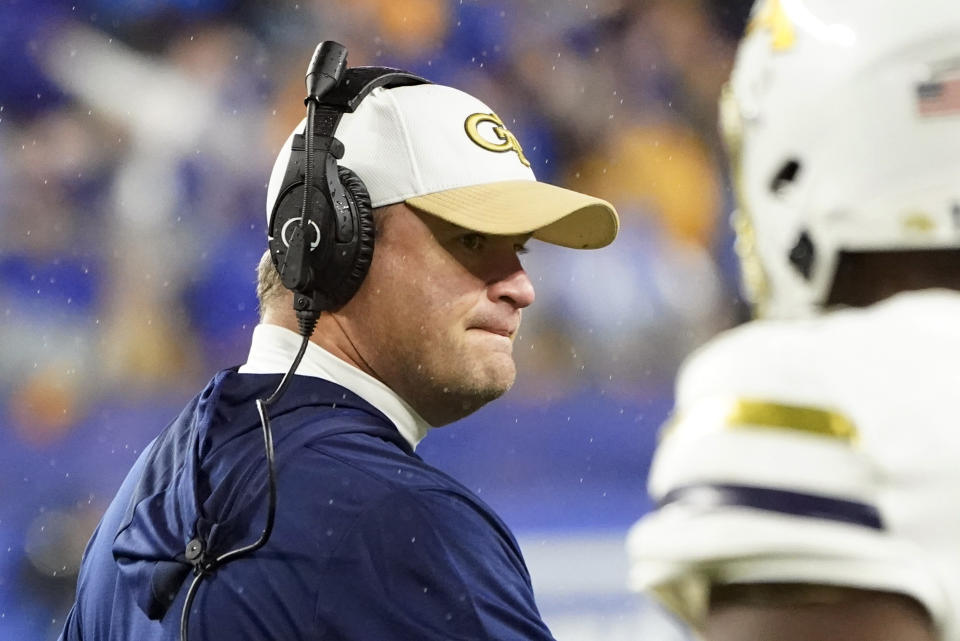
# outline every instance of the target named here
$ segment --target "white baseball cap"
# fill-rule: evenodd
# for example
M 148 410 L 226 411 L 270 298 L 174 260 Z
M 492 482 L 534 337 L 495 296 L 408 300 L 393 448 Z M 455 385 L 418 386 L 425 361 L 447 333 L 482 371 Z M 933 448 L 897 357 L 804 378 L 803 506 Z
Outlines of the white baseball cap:
M 474 231 L 497 235 L 531 234 L 538 240 L 574 248 L 600 248 L 614 241 L 620 224 L 614 206 L 601 199 L 537 181 L 518 141 L 488 106 L 466 93 L 447 86 L 428 84 L 374 90 L 362 101 L 355 112 L 344 115 L 335 135 L 345 146 L 345 154 L 339 164 L 353 170 L 367 186 L 373 208 L 403 202 L 413 208 Z M 305 119 L 285 142 L 273 168 L 267 192 L 266 212 L 268 224 L 289 160 L 293 135 L 304 132 Z

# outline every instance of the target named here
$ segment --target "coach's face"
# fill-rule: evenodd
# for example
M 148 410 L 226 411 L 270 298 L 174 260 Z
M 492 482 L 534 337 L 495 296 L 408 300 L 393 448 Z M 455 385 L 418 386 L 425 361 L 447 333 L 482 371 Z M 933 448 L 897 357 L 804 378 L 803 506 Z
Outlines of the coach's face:
M 355 297 L 335 314 L 346 337 L 350 340 L 363 368 L 389 386 L 415 408 L 432 425 L 442 425 L 461 418 L 503 394 L 513 383 L 516 373 L 512 352 L 523 309 L 534 301 L 534 287 L 518 260 L 528 236 L 496 236 L 479 234 L 399 204 L 385 209 L 369 274 Z

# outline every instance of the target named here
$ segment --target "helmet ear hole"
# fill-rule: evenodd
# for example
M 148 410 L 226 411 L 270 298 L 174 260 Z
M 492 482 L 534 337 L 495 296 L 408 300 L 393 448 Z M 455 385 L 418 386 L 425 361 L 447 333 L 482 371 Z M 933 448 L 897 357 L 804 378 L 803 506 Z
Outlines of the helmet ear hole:
M 787 188 L 796 181 L 800 173 L 801 165 L 797 159 L 791 158 L 784 163 L 770 181 L 769 188 L 772 193 L 778 196 L 783 195 Z
M 803 231 L 798 238 L 795 244 L 791 250 L 788 257 L 790 262 L 797 271 L 808 281 L 811 279 L 814 264 L 815 254 L 815 248 L 811 238 L 807 231 Z

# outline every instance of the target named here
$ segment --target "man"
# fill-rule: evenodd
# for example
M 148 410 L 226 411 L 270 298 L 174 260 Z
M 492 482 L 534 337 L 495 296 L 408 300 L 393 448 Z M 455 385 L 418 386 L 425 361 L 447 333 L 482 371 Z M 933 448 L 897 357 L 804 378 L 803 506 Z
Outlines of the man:
M 107 511 L 85 554 L 75 605 L 67 619 L 64 640 L 176 640 L 182 617 L 190 640 L 552 639 L 537 610 L 521 553 L 507 526 L 471 491 L 421 460 L 413 450 L 430 429 L 462 418 L 505 392 L 515 379 L 512 349 L 523 309 L 534 301 L 534 289 L 518 258 L 529 238 L 575 247 L 599 248 L 613 241 L 619 224 L 615 210 L 605 201 L 537 182 L 518 142 L 489 107 L 470 95 L 446 86 L 419 84 L 372 90 L 335 130 L 346 151 L 339 165 L 353 170 L 369 191 L 377 237 L 369 271 L 352 298 L 322 315 L 287 391 L 268 408 L 275 447 L 276 488 L 275 520 L 266 545 L 225 563 L 203 563 L 256 540 L 270 514 L 263 443 L 255 401 L 271 394 L 302 344 L 291 292 L 283 287 L 269 252 L 258 269 L 262 313 L 245 366 L 221 372 L 140 457 Z M 275 238 L 287 234 L 273 218 L 301 126 L 283 146 L 268 187 L 267 216 Z M 202 577 L 190 607 L 184 609 L 191 570 Z
M 761 319 L 720 336 L 689 358 L 678 378 L 675 415 L 662 433 L 648 485 L 659 507 L 633 527 L 628 542 L 633 586 L 650 591 L 708 640 L 960 639 L 960 444 L 957 360 L 960 355 L 960 294 L 960 264 L 960 12 L 951 0 L 894 3 L 769 0 L 755 5 L 720 111 L 738 195 L 737 240 L 748 296 Z

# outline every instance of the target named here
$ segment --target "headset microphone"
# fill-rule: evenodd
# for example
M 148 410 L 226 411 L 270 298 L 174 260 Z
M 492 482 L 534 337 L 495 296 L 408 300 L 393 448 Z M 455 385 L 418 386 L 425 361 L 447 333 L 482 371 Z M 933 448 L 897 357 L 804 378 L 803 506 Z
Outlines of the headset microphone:
M 304 185 L 299 224 L 293 231 L 279 271 L 284 286 L 294 291 L 294 308 L 297 312 L 299 329 L 302 336 L 308 337 L 313 333 L 320 310 L 309 286 L 315 277 L 308 263 L 308 252 L 319 249 L 323 232 L 314 218 L 315 208 L 311 205 L 314 188 L 315 128 L 316 109 L 322 96 L 338 85 L 346 68 L 347 49 L 335 41 L 325 41 L 317 46 L 308 66 L 305 77 L 307 114 L 304 141 Z M 333 146 L 335 139 L 330 137 L 325 140 L 328 153 Z M 333 208 L 335 203 L 327 202 Z M 338 155 L 343 156 L 342 148 Z
M 319 104 L 320 98 L 339 83 L 346 67 L 347 51 L 345 47 L 333 41 L 324 41 L 317 46 L 308 66 L 305 81 L 307 92 L 305 104 L 309 101 Z

